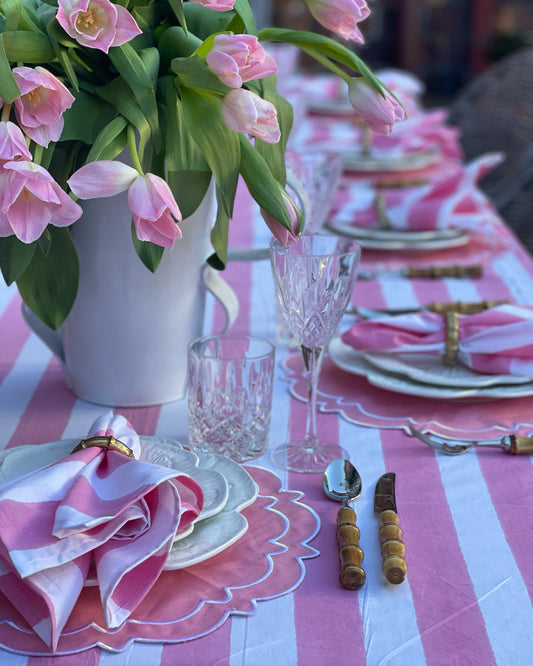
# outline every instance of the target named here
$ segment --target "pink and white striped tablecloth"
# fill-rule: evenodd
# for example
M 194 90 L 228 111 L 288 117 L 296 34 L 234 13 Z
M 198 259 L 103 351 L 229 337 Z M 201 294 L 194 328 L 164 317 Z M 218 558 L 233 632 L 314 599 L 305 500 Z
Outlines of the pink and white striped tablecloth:
M 318 415 L 319 434 L 345 447 L 361 475 L 364 489 L 356 504 L 367 582 L 358 593 L 340 588 L 334 522 L 338 505 L 322 496 L 320 475 L 288 473 L 274 466 L 267 454 L 256 463 L 277 473 L 284 487 L 305 492 L 304 499 L 319 515 L 323 526 L 311 544 L 321 555 L 307 561 L 305 580 L 293 591 L 278 598 L 260 601 L 254 615 L 233 615 L 205 637 L 181 643 L 136 642 L 116 655 L 96 647 L 77 654 L 56 658 L 60 666 L 185 665 L 324 665 L 332 663 L 414 665 L 474 664 L 511 666 L 531 663 L 533 652 L 533 470 L 530 457 L 483 451 L 456 457 L 440 456 L 405 434 L 401 423 L 348 418 L 350 414 L 335 410 Z M 78 400 L 65 386 L 58 362 L 23 323 L 17 291 L 0 285 L 0 448 L 74 438 L 85 432 L 104 408 Z M 483 261 L 485 270 L 482 279 L 413 280 L 385 278 L 357 283 L 353 299 L 356 304 L 375 307 L 405 307 L 438 300 L 506 299 L 521 304 L 533 304 L 533 261 L 503 223 L 495 218 L 491 235 L 481 234 L 465 247 L 426 254 L 363 252 L 364 266 Z M 274 339 L 275 331 L 274 289 L 267 261 L 231 263 L 225 276 L 239 294 L 240 314 L 233 330 Z M 383 582 L 377 520 L 373 513 L 373 485 L 384 471 L 396 472 L 398 509 L 407 551 L 408 573 L 405 583 L 394 587 Z M 291 396 L 282 363 L 292 352 L 279 346 L 269 446 L 304 433 L 306 404 Z M 157 407 L 115 410 L 127 417 L 139 434 L 187 439 L 186 407 L 183 401 Z M 238 218 L 230 231 L 233 247 L 263 247 L 268 241 L 268 233 L 253 202 L 241 191 L 236 207 Z M 0 650 L 0 663 L 18 666 L 45 666 L 55 658 L 24 656 Z M 454 416 L 454 405 L 426 401 L 426 418 L 430 419 L 433 403 L 440 423 Z M 206 329 L 216 330 L 223 316 L 210 301 Z M 383 391 L 379 398 L 384 415 L 389 403 L 392 413 L 401 396 Z M 533 396 L 518 409 L 515 419 L 532 422 Z M 472 403 L 463 427 L 476 420 L 476 403 Z M 360 378 L 352 390 L 364 397 L 368 388 Z M 335 388 L 334 371 L 328 373 L 328 391 Z M 501 400 L 494 411 L 497 420 Z

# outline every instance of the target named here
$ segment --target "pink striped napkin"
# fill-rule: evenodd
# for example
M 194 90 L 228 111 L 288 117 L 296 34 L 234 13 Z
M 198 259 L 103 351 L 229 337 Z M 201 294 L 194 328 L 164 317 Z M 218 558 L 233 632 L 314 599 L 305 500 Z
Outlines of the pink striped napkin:
M 485 374 L 508 374 L 533 378 L 533 307 L 513 305 L 501 305 L 477 314 L 458 315 L 459 327 L 458 361 L 477 372 Z M 371 320 L 361 320 L 342 335 L 342 341 L 360 351 L 368 352 L 375 351 L 397 354 L 415 353 L 445 356 L 446 328 L 444 317 L 439 313 L 422 312 L 403 315 L 384 316 Z
M 105 619 L 109 628 L 118 627 L 138 605 L 155 582 L 163 569 L 178 527 L 183 528 L 198 516 L 203 506 L 203 494 L 199 485 L 189 476 L 169 468 L 133 459 L 117 451 L 93 447 L 72 454 L 55 463 L 0 486 L 0 589 L 48 646 L 55 650 L 62 630 L 84 585 L 91 564 L 94 559 Z M 94 423 L 88 436 L 112 436 L 126 444 L 135 452 L 140 453 L 139 438 L 123 417 L 107 415 Z
M 403 188 L 385 188 L 378 190 L 371 186 L 354 187 L 350 193 L 338 198 L 330 217 L 338 222 L 348 222 L 361 227 L 378 228 L 379 221 L 376 197 L 379 193 L 383 197 L 386 217 L 391 229 L 417 231 L 442 229 L 450 227 L 475 228 L 487 219 L 492 219 L 494 214 L 491 206 L 484 194 L 478 189 L 477 182 L 490 170 L 502 161 L 501 153 L 490 153 L 477 158 L 464 167 L 459 165 L 450 173 L 427 184 Z

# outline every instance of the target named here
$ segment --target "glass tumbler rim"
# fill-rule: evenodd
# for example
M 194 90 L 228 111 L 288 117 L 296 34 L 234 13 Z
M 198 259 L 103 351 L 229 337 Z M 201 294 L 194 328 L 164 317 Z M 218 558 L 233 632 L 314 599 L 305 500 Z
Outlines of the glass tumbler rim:
M 259 351 L 241 356 L 236 355 L 215 355 L 207 357 L 216 360 L 229 360 L 233 359 L 238 360 L 252 361 L 271 356 L 275 354 L 275 345 L 267 339 L 257 336 L 242 334 L 218 334 L 214 333 L 200 336 L 190 341 L 188 345 L 188 352 L 191 354 L 199 355 L 198 351 L 195 347 L 200 343 L 206 343 L 212 340 L 225 341 L 243 341 L 252 342 L 255 346 L 258 342 L 264 347 L 264 351 Z
M 315 258 L 334 256 L 343 257 L 355 253 L 362 254 L 362 246 L 358 241 L 347 238 L 342 238 L 327 234 L 316 233 L 314 234 L 300 236 L 299 238 L 286 246 L 274 237 L 270 240 L 269 247 L 271 255 L 278 254 L 283 255 L 292 254 L 295 256 L 300 256 L 317 257 Z M 309 238 L 316 237 L 340 240 L 346 243 L 347 248 L 345 251 L 331 252 L 316 252 L 294 251 L 294 246 L 304 238 Z

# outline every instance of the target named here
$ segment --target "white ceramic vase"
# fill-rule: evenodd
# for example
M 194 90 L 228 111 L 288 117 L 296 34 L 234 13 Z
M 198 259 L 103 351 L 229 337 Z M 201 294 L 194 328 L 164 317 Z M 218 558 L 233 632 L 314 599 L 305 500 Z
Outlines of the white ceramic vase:
M 205 263 L 210 252 L 209 235 L 215 216 L 215 198 L 212 184 L 195 214 L 179 223 L 184 237 L 176 241 L 172 250 L 166 250 L 158 269 L 153 274 L 142 264 L 134 249 L 131 236 L 131 216 L 126 193 L 114 197 L 83 202 L 84 215 L 71 229 L 80 260 L 79 289 L 73 308 L 57 333 L 48 328 L 24 305 L 23 312 L 28 324 L 60 359 L 67 384 L 77 396 L 88 401 L 111 406 L 145 406 L 173 401 L 184 397 L 186 388 L 187 346 L 190 340 L 202 335 L 207 290 L 212 291 L 222 304 L 227 315 L 226 331 L 237 316 L 238 304 L 234 293 L 218 274 Z

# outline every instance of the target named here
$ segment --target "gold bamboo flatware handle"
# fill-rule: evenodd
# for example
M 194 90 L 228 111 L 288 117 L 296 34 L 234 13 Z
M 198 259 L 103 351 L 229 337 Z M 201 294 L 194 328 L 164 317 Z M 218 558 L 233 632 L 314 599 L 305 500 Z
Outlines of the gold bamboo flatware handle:
M 520 454 L 533 454 L 533 436 L 521 436 L 511 435 L 506 438 L 503 438 L 502 443 L 503 445 L 503 440 L 508 439 L 509 441 L 509 446 L 505 449 L 508 453 L 513 455 Z
M 437 302 L 428 303 L 420 309 L 442 314 L 449 312 L 454 312 L 460 314 L 475 314 L 497 306 L 509 303 L 505 300 L 484 300 L 486 301 L 474 302 L 465 302 L 459 301 L 447 303 Z
M 365 554 L 359 544 L 360 535 L 360 531 L 356 523 L 357 518 L 355 510 L 348 506 L 344 506 L 339 509 L 337 516 L 337 528 L 336 535 L 339 551 L 339 557 L 341 566 L 339 579 L 343 587 L 356 590 L 362 587 L 366 580 L 366 575 L 361 565 Z
M 387 581 L 392 584 L 401 584 L 405 579 L 407 571 L 407 565 L 405 557 L 406 548 L 402 539 L 403 532 L 399 525 L 399 519 L 397 511 L 395 487 L 396 473 L 388 472 L 381 476 L 376 484 L 374 495 L 374 511 L 380 520 L 379 539 L 381 545 L 382 571 Z
M 379 514 L 380 525 L 379 532 L 379 538 L 381 546 L 382 566 L 382 571 L 386 579 L 393 584 L 400 584 L 405 578 L 407 571 L 407 564 L 405 558 L 405 546 L 402 540 L 403 532 L 399 524 L 399 518 L 396 512 L 390 509 L 384 511 Z
M 362 587 L 366 580 L 366 575 L 361 565 L 365 554 L 359 544 L 360 532 L 356 524 L 357 516 L 353 508 L 349 505 L 349 501 L 354 500 L 360 495 L 362 487 L 361 477 L 356 469 L 348 459 L 335 459 L 328 464 L 323 476 L 322 487 L 327 497 L 337 501 L 341 501 L 342 505 L 337 514 L 337 525 L 336 534 L 340 563 L 340 570 L 339 579 L 342 586 L 347 589 L 356 590 Z
M 452 265 L 450 266 L 439 266 L 417 267 L 408 267 L 406 271 L 406 277 L 411 278 L 425 278 L 436 279 L 444 277 L 468 278 L 477 278 L 481 277 L 483 270 L 481 265 L 464 266 L 458 265 Z

